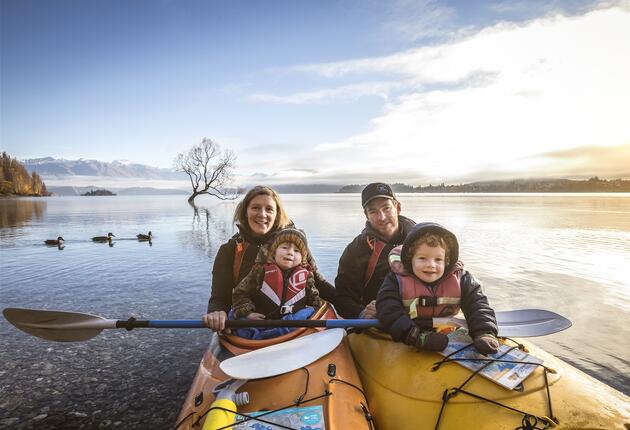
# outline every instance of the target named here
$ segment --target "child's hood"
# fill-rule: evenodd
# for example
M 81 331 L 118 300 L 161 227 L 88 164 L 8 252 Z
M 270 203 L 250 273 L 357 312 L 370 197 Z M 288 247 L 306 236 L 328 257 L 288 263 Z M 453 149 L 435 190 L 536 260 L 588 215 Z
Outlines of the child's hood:
M 459 259 L 459 246 L 456 236 L 450 231 L 444 227 L 436 223 L 427 222 L 416 224 L 405 239 L 400 252 L 400 259 L 405 270 L 410 273 L 413 273 L 411 266 L 411 261 L 412 255 L 409 255 L 410 248 L 414 241 L 422 235 L 430 232 L 434 232 L 442 236 L 451 238 L 447 242 L 449 247 L 448 252 L 448 264 L 445 268 L 444 274 L 450 273 L 455 267 Z

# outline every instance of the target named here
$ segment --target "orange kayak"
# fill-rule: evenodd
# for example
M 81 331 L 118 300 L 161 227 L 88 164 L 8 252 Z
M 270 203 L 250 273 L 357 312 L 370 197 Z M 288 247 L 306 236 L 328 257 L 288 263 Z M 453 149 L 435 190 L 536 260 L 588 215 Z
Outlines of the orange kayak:
M 274 415 L 292 412 L 293 418 L 300 417 L 303 428 L 316 429 L 317 416 L 321 415 L 320 420 L 328 430 L 357 429 L 371 429 L 371 424 L 367 401 L 345 336 L 342 341 L 330 352 L 304 367 L 280 375 L 267 378 L 249 380 L 237 391 L 249 393 L 249 403 L 238 407 L 236 413 L 250 416 L 265 411 L 283 410 L 264 416 L 270 419 Z M 322 330 L 317 328 L 298 328 L 292 332 L 276 338 L 263 340 L 250 340 L 231 335 L 213 335 L 211 343 L 200 364 L 176 422 L 176 429 L 216 429 L 222 427 L 207 420 L 209 410 L 216 407 L 222 400 L 215 402 L 216 396 L 213 389 L 231 378 L 219 367 L 222 361 L 252 351 L 278 344 Z M 239 424 L 245 417 L 237 415 L 235 424 L 239 428 L 281 428 L 253 419 Z M 314 314 L 313 319 L 336 319 L 335 313 L 330 305 L 326 304 Z

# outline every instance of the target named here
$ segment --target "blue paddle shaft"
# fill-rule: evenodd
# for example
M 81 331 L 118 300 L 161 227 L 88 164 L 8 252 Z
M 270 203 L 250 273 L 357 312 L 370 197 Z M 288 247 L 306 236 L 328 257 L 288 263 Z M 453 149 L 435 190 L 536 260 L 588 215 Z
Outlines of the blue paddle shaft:
M 226 320 L 226 327 L 231 328 L 244 328 L 253 327 L 260 328 L 283 327 L 313 327 L 340 328 L 357 327 L 362 328 L 379 327 L 378 319 L 356 319 L 334 320 L 246 320 Z M 138 320 L 133 322 L 125 321 L 118 321 L 117 327 L 130 329 L 135 328 L 200 328 L 205 327 L 202 320 L 152 320 L 144 321 Z

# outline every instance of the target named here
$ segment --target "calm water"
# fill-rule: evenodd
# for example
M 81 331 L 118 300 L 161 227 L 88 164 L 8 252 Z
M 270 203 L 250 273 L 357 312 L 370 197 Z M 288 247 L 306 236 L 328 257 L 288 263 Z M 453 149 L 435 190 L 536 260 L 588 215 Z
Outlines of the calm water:
M 68 197 L 0 200 L 0 307 L 26 307 L 84 311 L 112 318 L 198 318 L 204 312 L 208 298 L 213 258 L 220 244 L 234 233 L 230 220 L 236 203 L 199 199 L 200 209 L 196 214 L 181 196 L 113 197 Z M 460 237 L 461 257 L 467 268 L 481 281 L 494 309 L 545 308 L 559 312 L 574 321 L 571 330 L 534 340 L 537 344 L 627 394 L 630 386 L 629 340 L 630 280 L 630 194 L 620 195 L 402 195 L 403 214 L 419 221 L 437 221 L 453 230 Z M 112 426 L 168 428 L 174 420 L 210 334 L 204 330 L 108 331 L 88 342 L 73 344 L 50 343 L 21 333 L 0 318 L 0 426 L 15 427 Z M 292 220 L 307 232 L 312 250 L 324 275 L 332 282 L 343 247 L 359 232 L 364 223 L 358 195 L 285 195 L 284 200 Z M 114 247 L 90 242 L 90 236 L 116 234 Z M 62 236 L 67 240 L 64 250 L 45 246 L 42 240 Z M 152 230 L 153 244 L 136 242 L 135 235 Z

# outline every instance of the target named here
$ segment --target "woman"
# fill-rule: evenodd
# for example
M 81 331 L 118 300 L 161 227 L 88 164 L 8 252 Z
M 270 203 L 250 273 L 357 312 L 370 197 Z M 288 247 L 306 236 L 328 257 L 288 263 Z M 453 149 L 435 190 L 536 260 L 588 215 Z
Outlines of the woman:
M 277 193 L 271 187 L 261 186 L 254 186 L 245 196 L 241 202 L 237 205 L 234 216 L 234 220 L 239 232 L 221 246 L 216 256 L 213 268 L 212 290 L 208 306 L 208 312 L 203 318 L 205 325 L 215 331 L 224 330 L 228 312 L 232 305 L 232 293 L 234 288 L 250 271 L 255 261 L 260 246 L 266 243 L 271 236 L 284 228 L 293 227 L 293 222 L 289 219 Z M 335 292 L 334 287 L 322 277 L 316 277 L 315 285 L 323 299 L 330 301 L 334 298 Z M 308 262 L 315 268 L 315 262 L 311 257 Z

